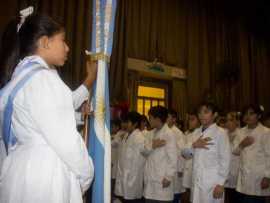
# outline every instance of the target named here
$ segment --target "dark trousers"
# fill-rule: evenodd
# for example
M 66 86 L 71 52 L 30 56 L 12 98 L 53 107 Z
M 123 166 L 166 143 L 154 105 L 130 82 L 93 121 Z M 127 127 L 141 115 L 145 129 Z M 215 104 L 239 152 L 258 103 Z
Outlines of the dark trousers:
M 179 192 L 178 194 L 174 194 L 174 198 L 173 203 L 180 203 L 181 201 L 180 202 L 181 198 L 181 194 Z
M 225 188 L 225 203 L 240 203 L 241 201 L 240 193 L 238 193 L 235 189 L 229 188 Z
M 116 179 L 112 179 L 111 182 L 111 202 L 113 202 L 116 198 L 114 192 Z
M 165 201 L 155 200 L 149 199 L 145 199 L 145 203 L 172 203 L 172 201 Z
M 143 203 L 144 202 L 143 199 L 138 199 L 130 200 L 122 199 L 122 202 L 125 203 Z
M 267 202 L 264 200 L 266 199 L 265 197 L 257 196 L 246 195 L 241 193 L 239 193 L 240 195 L 240 199 L 239 203 L 263 203 Z
M 191 202 L 190 197 L 191 193 L 190 195 L 190 189 L 186 189 L 186 192 L 182 194 L 181 201 L 181 203 L 190 203 Z

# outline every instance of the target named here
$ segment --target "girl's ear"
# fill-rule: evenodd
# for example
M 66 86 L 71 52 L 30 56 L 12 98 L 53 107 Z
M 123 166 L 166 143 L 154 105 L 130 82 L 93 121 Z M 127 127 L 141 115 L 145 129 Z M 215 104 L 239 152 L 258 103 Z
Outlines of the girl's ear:
M 42 36 L 38 41 L 38 45 L 37 43 L 38 49 L 42 49 L 40 50 L 44 49 L 48 49 L 49 47 L 49 38 L 46 36 Z

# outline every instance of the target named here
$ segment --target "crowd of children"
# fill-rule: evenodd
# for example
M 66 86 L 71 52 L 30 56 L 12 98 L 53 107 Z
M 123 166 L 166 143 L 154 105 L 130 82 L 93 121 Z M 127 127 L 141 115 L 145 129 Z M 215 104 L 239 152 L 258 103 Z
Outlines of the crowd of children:
M 147 117 L 136 112 L 130 112 L 119 120 L 112 120 L 112 200 L 118 200 L 124 202 L 153 203 L 151 202 L 196 203 L 265 203 L 270 195 L 270 143 L 269 114 L 263 115 L 263 107 L 255 105 L 251 105 L 244 109 L 242 113 L 233 111 L 228 112 L 221 117 L 217 108 L 212 102 L 205 102 L 200 104 L 197 110 L 188 113 L 186 120 L 185 133 L 177 125 L 178 116 L 176 111 L 167 109 L 161 106 L 155 106 L 150 109 Z

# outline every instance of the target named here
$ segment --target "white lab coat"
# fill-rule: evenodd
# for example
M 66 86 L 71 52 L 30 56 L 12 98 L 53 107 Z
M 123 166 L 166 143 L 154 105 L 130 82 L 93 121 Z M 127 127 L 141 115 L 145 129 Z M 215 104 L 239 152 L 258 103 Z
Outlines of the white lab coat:
M 125 137 L 123 141 L 124 143 L 119 158 L 119 162 L 123 167 L 121 173 L 117 173 L 115 190 L 115 194 L 129 200 L 136 199 L 140 199 L 143 194 L 143 174 L 145 163 L 145 157 L 141 153 L 144 148 L 144 137 L 140 130 L 136 128 L 132 133 Z
M 173 179 L 174 187 L 174 192 L 175 194 L 179 194 L 185 192 L 185 188 L 183 186 L 183 176 L 181 177 L 178 176 L 178 173 L 182 173 L 183 175 L 184 169 L 185 161 L 183 157 L 182 156 L 181 152 L 184 147 L 185 140 L 183 132 L 178 128 L 174 125 L 171 128 L 171 129 L 174 133 L 177 144 L 178 151 L 177 158 L 178 158 L 177 163 L 177 171 L 175 174 L 174 181 Z
M 234 148 L 234 144 L 235 140 L 237 140 L 241 135 L 241 130 L 237 128 L 234 132 L 229 133 L 230 144 L 232 153 L 231 156 L 230 169 L 229 173 L 228 178 L 225 185 L 226 188 L 231 188 L 235 189 L 237 184 L 237 180 L 239 171 L 239 167 L 240 157 L 239 155 L 235 155 L 233 152 Z
M 117 170 L 118 166 L 117 167 L 119 154 L 120 153 L 119 150 L 120 147 L 119 147 L 122 141 L 122 139 L 126 133 L 126 131 L 120 130 L 116 133 L 116 134 L 112 136 L 111 147 L 111 158 L 112 168 L 111 173 L 112 173 L 111 177 L 112 179 L 116 179 Z
M 147 129 L 145 129 L 141 131 L 144 136 L 147 136 L 149 132 Z
M 164 201 L 169 201 L 173 200 L 174 196 L 174 190 L 173 179 L 177 170 L 177 156 L 178 152 L 175 138 L 173 131 L 166 124 L 160 129 L 155 129 L 151 131 L 148 135 L 147 142 L 145 145 L 145 154 L 148 154 L 146 161 L 144 175 L 144 196 L 146 199 L 150 199 Z M 152 149 L 152 140 L 157 138 L 166 140 L 166 145 L 162 147 L 156 149 Z M 172 182 L 167 188 L 162 188 L 162 180 L 165 178 Z
M 254 138 L 255 142 L 251 145 L 247 147 L 240 151 L 240 167 L 236 190 L 241 193 L 248 195 L 265 196 L 270 196 L 270 188 L 263 190 L 261 189 L 260 185 L 263 178 L 264 177 L 270 178 L 270 130 L 261 124 L 259 123 L 255 129 L 249 129 L 245 127 L 240 131 L 242 131 L 241 135 L 242 137 L 238 139 L 238 143 L 240 143 L 246 136 L 250 136 Z M 236 143 L 235 151 L 241 150 L 236 146 L 240 145 Z
M 213 191 L 216 185 L 224 185 L 229 173 L 229 168 L 231 151 L 228 137 L 225 130 L 219 127 L 215 124 L 213 124 L 202 132 L 202 127 L 195 130 L 194 134 L 195 133 L 198 139 L 201 135 L 204 137 L 208 137 L 212 138 L 211 142 L 214 145 L 208 145 L 209 150 L 205 149 L 194 149 L 193 166 L 192 181 L 193 203 L 222 203 L 225 199 L 213 199 Z
M 3 164 L 0 180 L 0 202 L 7 203 L 48 203 L 78 203 L 82 202 L 82 195 L 89 187 L 94 174 L 92 161 L 88 154 L 87 149 L 80 134 L 76 130 L 75 112 L 74 110 L 73 95 L 71 91 L 59 77 L 56 70 L 50 69 L 43 59 L 37 56 L 33 56 L 25 58 L 37 61 L 44 69 L 35 74 L 18 93 L 14 101 L 14 107 L 12 117 L 12 129 L 18 141 L 17 145 L 10 152 Z M 3 111 L 3 106 L 0 104 L 0 111 Z
M 187 188 L 191 189 L 192 185 L 192 168 L 193 158 L 191 157 L 190 159 L 186 159 L 185 162 L 183 176 L 183 185 L 186 189 Z M 194 130 L 193 132 L 189 132 L 189 131 L 185 133 L 185 148 L 192 145 L 192 143 L 196 141 L 197 138 L 196 135 L 194 137 Z

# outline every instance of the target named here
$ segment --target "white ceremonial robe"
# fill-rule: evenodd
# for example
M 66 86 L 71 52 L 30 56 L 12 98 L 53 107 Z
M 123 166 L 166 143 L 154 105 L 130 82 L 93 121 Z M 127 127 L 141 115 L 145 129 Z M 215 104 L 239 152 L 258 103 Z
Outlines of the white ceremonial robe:
M 183 132 L 178 128 L 174 125 L 171 128 L 172 131 L 174 132 L 176 141 L 177 143 L 178 152 L 177 157 L 177 171 L 175 174 L 174 181 L 173 179 L 174 187 L 174 193 L 176 194 L 180 194 L 184 192 L 185 192 L 185 188 L 183 187 L 183 175 L 185 163 L 184 157 L 183 159 L 181 152 L 184 147 L 185 139 Z M 183 174 L 182 175 L 181 177 L 179 177 L 179 173 Z
M 7 157 L 4 161 L 0 178 L 0 202 L 7 203 L 78 203 L 82 202 L 82 195 L 88 189 L 93 178 L 94 173 L 93 164 L 81 135 L 77 132 L 76 127 L 75 115 L 72 92 L 64 83 L 60 78 L 56 70 L 50 69 L 43 59 L 38 56 L 30 56 L 25 59 L 31 59 L 41 64 L 44 69 L 35 74 L 23 87 L 15 97 L 12 118 L 12 130 L 18 141 L 14 148 L 9 153 Z M 0 111 L 3 111 L 3 106 L 0 105 Z
M 208 137 L 212 138 L 211 142 L 214 145 L 208 145 L 208 149 L 194 149 L 193 163 L 192 184 L 193 199 L 192 203 L 220 203 L 224 202 L 224 198 L 218 199 L 213 198 L 213 191 L 216 185 L 224 185 L 229 173 L 230 161 L 231 152 L 229 140 L 228 136 L 225 130 L 219 127 L 215 124 L 213 124 L 202 132 L 202 127 L 195 130 L 196 137 L 199 138 L 202 134 L 203 138 Z
M 192 167 L 193 157 L 189 157 L 189 158 L 185 160 L 184 170 L 183 175 L 183 185 L 186 189 L 187 188 L 191 189 L 192 185 Z M 191 146 L 193 142 L 195 142 L 197 138 L 196 135 L 194 137 L 194 131 L 192 132 L 186 132 L 185 139 L 185 147 L 183 148 L 186 148 L 186 146 Z
M 144 148 L 144 137 L 140 130 L 136 129 L 129 135 L 123 140 L 124 144 L 120 155 L 119 156 L 119 161 L 123 167 L 122 173 L 117 173 L 115 190 L 117 195 L 122 196 L 123 198 L 128 200 L 139 199 L 143 196 L 143 175 L 145 163 L 145 157 L 141 153 Z
M 118 161 L 121 148 L 121 143 L 124 136 L 125 133 L 126 135 L 126 131 L 120 130 L 112 137 L 111 146 L 111 156 L 112 168 L 111 177 L 112 179 L 116 179 L 117 172 L 118 166 Z
M 270 178 L 270 130 L 261 124 L 259 123 L 255 129 L 249 129 L 245 126 L 241 131 L 241 137 L 239 137 L 238 142 L 235 142 L 235 151 L 238 151 L 240 149 L 238 147 L 240 143 L 246 136 L 250 136 L 254 138 L 255 142 L 251 145 L 247 147 L 240 151 L 240 166 L 236 190 L 241 193 L 248 195 L 263 196 L 270 196 L 270 188 L 262 190 L 260 185 L 263 178 L 265 177 Z
M 167 124 L 163 124 L 165 125 L 160 129 L 155 129 L 150 131 L 146 139 L 147 143 L 145 145 L 145 150 L 144 154 L 147 155 L 144 174 L 144 196 L 146 199 L 150 199 L 164 201 L 170 201 L 174 199 L 174 188 L 173 179 L 177 170 L 177 159 L 178 151 L 175 137 L 173 131 L 169 128 Z M 156 149 L 152 149 L 152 140 L 158 138 L 166 141 L 166 144 L 162 147 Z M 162 181 L 165 178 L 171 182 L 169 187 L 163 188 Z
M 239 171 L 239 167 L 240 157 L 239 155 L 235 155 L 233 152 L 234 148 L 234 140 L 237 140 L 239 136 L 241 136 L 240 132 L 242 131 L 240 129 L 236 129 L 233 133 L 232 131 L 229 137 L 230 139 L 230 144 L 232 152 L 231 156 L 230 169 L 229 173 L 228 178 L 225 185 L 226 188 L 231 188 L 235 189 L 237 184 L 237 180 Z

